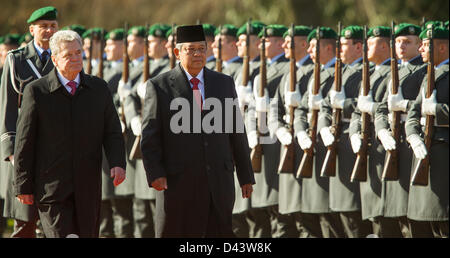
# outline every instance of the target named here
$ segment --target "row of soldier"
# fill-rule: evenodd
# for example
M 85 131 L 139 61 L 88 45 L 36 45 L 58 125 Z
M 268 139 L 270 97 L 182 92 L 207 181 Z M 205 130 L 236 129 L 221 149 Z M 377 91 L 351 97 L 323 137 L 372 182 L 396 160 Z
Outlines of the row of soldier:
M 239 237 L 364 237 L 372 233 L 385 237 L 419 237 L 448 236 L 448 177 L 442 172 L 433 172 L 428 186 L 409 186 L 414 157 L 420 146 L 421 129 L 414 122 L 420 114 L 420 89 L 426 75 L 426 66 L 420 52 L 424 52 L 421 40 L 427 38 L 421 27 L 411 24 L 399 24 L 394 31 L 396 56 L 399 60 L 398 94 L 391 94 L 389 90 L 391 85 L 390 46 L 391 31 L 389 27 L 377 26 L 367 32 L 367 59 L 370 63 L 370 94 L 360 95 L 363 72 L 364 39 L 362 26 L 347 26 L 338 34 L 332 28 L 320 27 L 319 33 L 308 26 L 296 26 L 293 30 L 281 25 L 267 25 L 254 21 L 238 27 L 226 24 L 217 28 L 209 24 L 203 24 L 207 43 L 207 68 L 217 70 L 233 77 L 245 122 L 250 148 L 260 150 L 260 165 L 254 165 L 256 185 L 251 199 L 242 199 L 236 185 L 236 201 L 233 213 L 233 231 Z M 140 113 L 145 92 L 144 81 L 167 71 L 175 65 L 172 50 L 174 46 L 173 26 L 156 24 L 150 27 L 136 26 L 129 29 L 118 28 L 107 33 L 103 28 L 84 29 L 77 25 L 66 27 L 78 32 L 84 38 L 85 71 L 103 78 L 113 94 L 126 141 L 127 155 L 127 179 L 115 189 L 110 179 L 108 163 L 104 162 L 104 172 L 100 235 L 104 237 L 153 237 L 154 230 L 155 191 L 147 185 L 145 171 L 136 149 L 141 130 Z M 446 157 L 448 153 L 448 55 L 448 28 L 437 22 L 430 22 L 423 26 L 426 33 L 427 24 L 435 24 L 436 49 L 444 49 L 435 53 L 437 93 L 434 100 L 424 99 L 432 106 L 436 117 L 436 131 L 433 143 L 438 148 L 432 156 L 432 170 L 448 171 L 448 159 L 438 168 L 433 165 L 440 156 Z M 351 181 L 351 176 L 356 157 L 362 145 L 359 135 L 361 131 L 361 116 L 364 112 L 371 115 L 368 151 L 368 174 L 365 182 Z M 386 150 L 398 149 L 399 180 L 382 180 L 381 175 L 385 162 Z M 337 159 L 335 176 L 329 177 L 320 174 L 328 147 L 336 143 Z M 298 177 L 297 172 L 303 156 L 313 149 L 314 159 L 311 177 Z M 389 113 L 402 111 L 401 137 L 397 143 L 391 135 Z M 294 166 L 288 174 L 279 168 L 284 152 L 284 146 L 294 146 Z M 340 134 L 333 131 L 333 110 L 341 110 Z M 15 234 L 19 236 L 21 221 L 34 221 L 5 211 L 5 216 L 16 218 Z M 335 88 L 336 69 L 335 63 L 344 63 L 340 77 L 341 91 Z M 4 78 L 8 79 L 9 70 L 2 77 L 2 110 L 7 110 Z M 317 137 L 310 134 L 312 113 L 317 115 Z M 2 129 L 2 143 L 10 134 L 11 129 Z M 2 157 L 9 161 L 12 152 L 6 155 L 2 145 Z M 320 83 L 316 92 L 312 91 L 318 78 Z M 45 62 L 38 70 L 47 70 Z M 404 125 L 410 120 L 410 127 Z

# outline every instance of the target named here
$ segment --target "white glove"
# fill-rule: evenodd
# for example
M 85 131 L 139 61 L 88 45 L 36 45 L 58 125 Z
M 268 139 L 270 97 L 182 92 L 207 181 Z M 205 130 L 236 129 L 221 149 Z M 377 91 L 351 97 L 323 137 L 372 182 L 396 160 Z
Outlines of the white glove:
M 124 123 L 120 120 L 119 119 L 121 126 L 121 132 L 124 133 L 125 131 L 125 127 L 126 129 L 125 123 Z
M 258 112 L 267 112 L 268 110 L 269 103 L 269 99 L 267 94 L 266 94 L 262 97 L 257 97 L 255 98 L 256 104 L 255 110 Z
M 132 119 L 130 122 L 131 128 L 133 132 L 134 135 L 137 136 L 141 135 L 141 123 L 140 118 L 141 117 L 137 116 L 133 118 Z
M 331 89 L 329 93 L 330 95 L 330 101 L 332 108 L 339 109 L 343 109 L 344 105 L 345 98 L 345 94 L 343 90 L 341 89 L 342 90 L 338 92 L 333 89 Z
M 240 105 L 246 105 L 250 103 L 252 96 L 252 88 L 248 85 L 249 86 L 238 85 L 236 89 L 238 91 L 236 91 Z
M 422 105 L 421 107 L 423 116 L 424 115 L 431 115 L 435 116 L 436 114 L 436 108 L 437 104 L 436 97 L 436 90 L 433 90 L 433 92 L 429 99 L 425 97 L 425 93 L 426 92 L 422 91 Z
M 396 148 L 396 142 L 387 129 L 381 129 L 378 133 L 378 137 L 380 140 L 385 150 L 389 151 L 390 150 L 395 150 Z
M 290 91 L 286 91 L 285 94 L 285 106 L 289 107 L 291 106 L 296 107 L 300 105 L 301 100 L 301 96 L 300 92 L 296 91 L 292 92 Z
M 131 92 L 131 83 L 130 81 L 126 83 L 125 83 L 121 80 L 120 79 L 118 87 L 117 92 L 120 98 L 120 101 L 123 101 Z
M 368 113 L 372 115 L 373 114 L 373 110 L 374 104 L 371 92 L 371 90 L 367 96 L 362 96 L 364 95 L 360 94 L 357 101 L 357 105 L 358 109 L 362 112 Z
M 252 131 L 247 134 L 247 135 L 249 147 L 252 149 L 258 144 L 258 136 L 256 131 Z
M 276 135 L 279 140 L 280 141 L 282 145 L 288 145 L 292 143 L 292 136 L 288 130 L 288 129 L 284 127 L 281 127 L 276 130 Z
M 423 141 L 420 136 L 416 134 L 411 134 L 407 139 L 407 140 L 410 144 L 417 159 L 423 159 L 425 158 L 427 154 L 427 150 L 425 145 Z
M 12 155 L 8 157 L 13 167 L 14 165 L 14 155 Z
M 350 138 L 351 145 L 352 149 L 355 154 L 358 153 L 362 144 L 362 141 L 359 134 L 353 134 Z
M 297 139 L 300 146 L 302 150 L 309 149 L 312 145 L 312 141 L 309 136 L 305 131 L 299 131 L 301 132 L 297 133 Z
M 332 144 L 335 140 L 334 136 L 333 135 L 330 130 L 330 127 L 325 127 L 320 130 L 320 133 L 325 146 L 328 146 Z
M 405 100 L 402 95 L 401 90 L 400 89 L 397 94 L 391 94 L 390 90 L 388 96 L 388 110 L 391 111 L 400 111 L 405 112 L 407 108 L 408 102 L 408 100 Z
M 309 93 L 308 100 L 308 106 L 310 110 L 320 110 L 320 107 L 322 103 L 323 99 L 320 93 L 316 95 Z
M 145 83 L 140 83 L 137 87 L 137 92 L 138 96 L 142 99 L 145 99 L 146 89 L 146 83 L 144 82 Z

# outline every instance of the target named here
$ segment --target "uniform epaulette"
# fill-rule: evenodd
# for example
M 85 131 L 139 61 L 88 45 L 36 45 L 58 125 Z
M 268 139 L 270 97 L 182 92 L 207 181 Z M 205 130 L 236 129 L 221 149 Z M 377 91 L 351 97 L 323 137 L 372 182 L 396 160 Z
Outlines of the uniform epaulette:
M 15 49 L 8 51 L 7 55 L 8 54 L 12 53 L 12 54 L 22 51 L 25 47 L 26 46 L 22 47 L 21 47 L 17 49 Z

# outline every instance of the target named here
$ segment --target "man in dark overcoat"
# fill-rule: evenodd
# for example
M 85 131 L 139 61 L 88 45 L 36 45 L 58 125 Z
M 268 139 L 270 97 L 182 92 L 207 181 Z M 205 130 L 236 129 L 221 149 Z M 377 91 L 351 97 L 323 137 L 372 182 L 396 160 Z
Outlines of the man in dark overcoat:
M 177 44 L 174 53 L 180 63 L 171 71 L 159 75 L 148 82 L 143 110 L 143 118 L 141 146 L 148 184 L 157 190 L 156 203 L 156 237 L 232 237 L 232 211 L 235 199 L 234 177 L 233 173 L 235 165 L 243 197 L 247 199 L 251 195 L 254 178 L 251 166 L 247 139 L 238 105 L 234 82 L 231 77 L 205 68 L 206 58 L 206 44 L 202 25 L 177 27 Z M 227 107 L 225 103 L 230 101 L 236 103 L 232 107 L 231 116 L 225 116 Z M 220 125 L 218 130 L 208 130 L 205 121 L 211 125 Z M 233 123 L 233 130 L 224 131 L 225 125 Z M 203 119 L 203 127 L 196 122 L 195 115 Z M 210 108 L 210 103 L 221 103 Z M 182 113 L 181 119 L 181 132 L 178 127 Z M 214 119 L 208 120 L 214 114 Z
M 15 149 L 14 191 L 19 201 L 25 204 L 36 204 L 44 233 L 46 237 L 65 237 L 70 234 L 75 234 L 81 237 L 97 237 L 99 232 L 99 219 L 101 192 L 102 146 L 111 168 L 111 175 L 114 179 L 114 185 L 120 184 L 125 178 L 125 163 L 124 142 L 118 116 L 113 104 L 112 98 L 106 82 L 96 77 L 85 74 L 82 70 L 82 40 L 76 32 L 64 30 L 54 34 L 50 40 L 51 57 L 55 68 L 47 75 L 31 83 L 24 90 L 22 107 L 18 118 Z

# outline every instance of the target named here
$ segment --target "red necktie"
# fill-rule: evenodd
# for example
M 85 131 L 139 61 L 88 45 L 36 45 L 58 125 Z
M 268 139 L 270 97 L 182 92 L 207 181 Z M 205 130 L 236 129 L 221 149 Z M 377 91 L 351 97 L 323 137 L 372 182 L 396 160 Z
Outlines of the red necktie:
M 74 81 L 70 81 L 67 83 L 67 87 L 68 85 L 71 89 L 70 94 L 73 96 L 75 94 L 77 83 Z
M 200 90 L 199 91 L 198 85 L 200 82 L 200 80 L 194 77 L 195 78 L 190 79 L 190 81 L 193 85 L 192 90 L 197 103 L 199 104 L 199 107 L 202 111 L 202 106 L 203 102 Z

